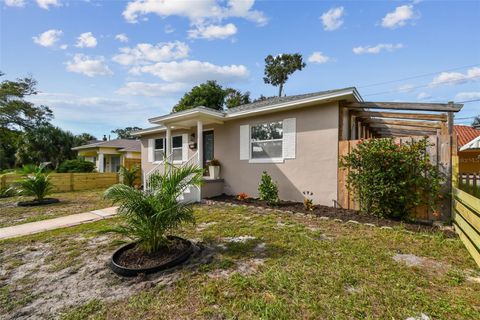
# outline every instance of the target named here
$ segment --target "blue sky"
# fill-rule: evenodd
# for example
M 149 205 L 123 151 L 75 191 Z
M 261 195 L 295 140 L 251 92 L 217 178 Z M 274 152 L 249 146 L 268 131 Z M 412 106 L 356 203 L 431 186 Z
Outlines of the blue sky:
M 466 101 L 480 99 L 480 1 L 265 1 L 243 0 L 166 1 L 141 0 L 121 1 L 3 0 L 0 4 L 0 69 L 11 79 L 31 74 L 39 83 L 40 94 L 33 98 L 34 102 L 50 106 L 54 111 L 56 124 L 75 133 L 88 132 L 100 137 L 118 127 L 131 126 L 148 127 L 147 119 L 170 111 L 181 95 L 195 85 L 209 79 L 218 80 L 221 84 L 250 91 L 253 97 L 276 94 L 277 88 L 262 83 L 265 55 L 298 52 L 302 54 L 308 66 L 290 78 L 285 87 L 285 94 L 290 95 L 353 86 L 357 87 L 366 101 L 416 101 L 429 102 Z M 480 113 L 480 102 L 465 103 L 464 110 L 456 116 L 459 123 L 468 123 L 472 119 L 464 119 Z

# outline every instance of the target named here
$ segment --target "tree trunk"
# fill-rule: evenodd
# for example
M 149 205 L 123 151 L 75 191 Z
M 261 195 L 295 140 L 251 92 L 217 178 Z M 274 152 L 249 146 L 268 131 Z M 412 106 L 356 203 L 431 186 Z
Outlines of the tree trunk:
M 279 95 L 277 96 L 281 97 L 282 95 L 283 88 L 283 84 L 284 83 L 280 84 L 279 89 Z

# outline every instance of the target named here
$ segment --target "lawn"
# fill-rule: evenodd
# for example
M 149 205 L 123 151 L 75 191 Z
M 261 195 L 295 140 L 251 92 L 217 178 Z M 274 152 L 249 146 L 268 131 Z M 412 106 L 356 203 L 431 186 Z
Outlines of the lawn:
M 5 227 L 25 223 L 42 220 L 78 213 L 99 209 L 111 206 L 110 202 L 101 199 L 104 189 L 95 189 L 91 190 L 69 192 L 55 193 L 47 196 L 60 199 L 60 203 L 31 207 L 18 207 L 17 202 L 26 199 L 23 197 L 0 198 L 0 227 Z
M 185 265 L 166 272 L 129 279 L 116 276 L 105 265 L 111 253 L 119 244 L 120 238 L 99 231 L 121 220 L 116 218 L 16 239 L 0 241 L 0 318 L 11 319 L 21 317 L 46 318 L 53 316 L 63 319 L 309 319 L 403 319 L 425 315 L 433 319 L 480 319 L 480 272 L 459 239 L 446 239 L 442 234 L 428 233 L 408 233 L 400 227 L 389 230 L 358 224 L 337 222 L 316 217 L 239 207 L 198 205 L 196 209 L 197 226 L 183 229 L 180 234 L 196 242 L 196 251 Z

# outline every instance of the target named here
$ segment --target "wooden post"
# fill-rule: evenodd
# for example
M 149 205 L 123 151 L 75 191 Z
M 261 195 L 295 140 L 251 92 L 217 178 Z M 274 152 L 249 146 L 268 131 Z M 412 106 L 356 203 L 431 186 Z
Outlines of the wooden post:
M 6 188 L 6 175 L 2 175 L 0 178 L 0 187 L 1 189 Z
M 70 173 L 69 177 L 70 183 L 70 191 L 74 191 L 75 190 L 74 183 L 74 173 Z

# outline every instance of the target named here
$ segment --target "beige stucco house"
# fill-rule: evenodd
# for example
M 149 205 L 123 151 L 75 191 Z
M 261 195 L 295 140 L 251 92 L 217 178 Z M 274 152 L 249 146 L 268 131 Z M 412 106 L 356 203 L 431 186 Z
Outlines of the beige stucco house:
M 196 163 L 203 167 L 213 157 L 221 162 L 220 179 L 213 180 L 205 177 L 205 183 L 192 200 L 223 194 L 234 195 L 244 192 L 253 197 L 258 197 L 258 186 L 262 171 L 267 171 L 278 184 L 280 198 L 284 200 L 303 201 L 303 191 L 313 191 L 313 200 L 317 204 L 332 206 L 338 199 L 338 184 L 339 140 L 366 138 L 388 134 L 400 134 L 400 129 L 388 126 L 389 120 L 381 120 L 380 126 L 363 105 L 369 108 L 400 109 L 395 103 L 376 103 L 364 102 L 355 87 L 340 89 L 286 97 L 278 97 L 243 105 L 224 111 L 219 111 L 204 107 L 198 107 L 188 110 L 149 118 L 154 127 L 131 133 L 141 140 L 141 163 L 144 182 L 154 172 L 164 170 L 164 159 L 177 165 Z M 443 104 L 428 105 L 406 104 L 406 110 L 417 108 L 434 111 L 443 110 L 459 110 L 460 106 Z M 439 129 L 434 126 L 417 128 L 415 121 L 411 130 L 420 134 L 435 134 Z M 369 119 L 362 118 L 367 112 Z M 386 112 L 381 115 L 389 117 Z
M 140 165 L 141 153 L 141 143 L 139 140 L 115 139 L 116 140 L 99 141 L 73 148 L 71 149 L 77 151 L 78 155 L 88 161 L 95 163 L 97 171 L 101 173 L 106 172 L 118 172 L 121 166 L 129 167 L 135 164 Z

